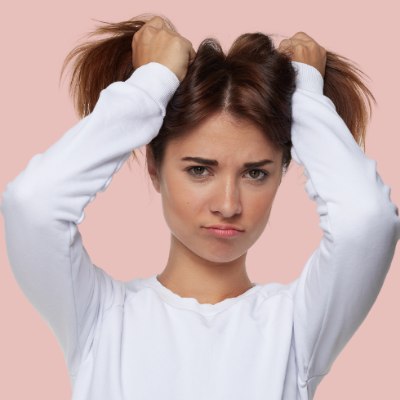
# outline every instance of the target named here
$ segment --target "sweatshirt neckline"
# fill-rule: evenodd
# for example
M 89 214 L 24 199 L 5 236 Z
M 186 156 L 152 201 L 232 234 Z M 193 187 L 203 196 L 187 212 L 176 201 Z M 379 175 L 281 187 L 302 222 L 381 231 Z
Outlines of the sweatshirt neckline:
M 215 304 L 207 303 L 199 303 L 197 299 L 190 297 L 182 297 L 165 286 L 158 280 L 158 273 L 144 280 L 146 284 L 156 290 L 163 300 L 176 307 L 199 312 L 203 314 L 213 314 L 224 310 L 236 303 L 255 293 L 260 289 L 261 285 L 253 282 L 253 286 L 238 296 L 227 298 Z

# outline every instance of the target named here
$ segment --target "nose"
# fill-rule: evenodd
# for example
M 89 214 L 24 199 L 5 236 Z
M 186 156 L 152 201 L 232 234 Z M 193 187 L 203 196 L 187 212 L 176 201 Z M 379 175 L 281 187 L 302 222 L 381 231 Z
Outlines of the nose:
M 242 207 L 241 200 L 240 189 L 239 185 L 235 182 L 234 178 L 227 178 L 222 182 L 216 182 L 217 187 L 215 188 L 210 205 L 210 210 L 215 213 L 216 212 L 220 213 L 224 218 L 229 218 L 233 216 L 242 212 Z

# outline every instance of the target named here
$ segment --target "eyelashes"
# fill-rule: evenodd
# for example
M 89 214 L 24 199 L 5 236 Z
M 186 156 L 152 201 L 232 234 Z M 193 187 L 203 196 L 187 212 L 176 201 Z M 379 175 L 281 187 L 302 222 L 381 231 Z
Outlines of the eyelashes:
M 191 166 L 187 168 L 186 169 L 187 173 L 191 176 L 195 178 L 195 179 L 202 180 L 206 179 L 209 175 L 205 175 L 197 173 L 194 171 L 201 172 L 207 170 L 207 167 L 202 166 L 198 166 L 194 165 L 196 166 Z M 257 182 L 262 182 L 269 176 L 269 172 L 265 170 L 256 168 L 258 169 L 252 169 L 246 172 L 246 174 L 253 172 L 254 172 L 258 173 L 256 178 L 248 178 L 252 181 Z

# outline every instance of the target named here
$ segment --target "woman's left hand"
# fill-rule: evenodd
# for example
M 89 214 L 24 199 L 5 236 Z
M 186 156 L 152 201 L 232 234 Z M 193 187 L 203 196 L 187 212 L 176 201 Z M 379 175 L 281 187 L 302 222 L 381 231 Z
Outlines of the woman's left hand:
M 298 32 L 289 39 L 284 39 L 281 41 L 277 50 L 288 55 L 292 61 L 296 61 L 308 64 L 316 68 L 321 74 L 323 78 L 325 74 L 326 58 L 326 52 L 325 48 L 321 46 L 312 38 L 304 32 Z

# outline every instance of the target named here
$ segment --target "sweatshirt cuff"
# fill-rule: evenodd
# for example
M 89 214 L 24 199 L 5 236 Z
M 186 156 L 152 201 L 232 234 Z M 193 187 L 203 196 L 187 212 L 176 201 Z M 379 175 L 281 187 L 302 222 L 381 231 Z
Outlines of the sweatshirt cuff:
M 291 61 L 291 62 L 297 73 L 296 76 L 296 88 L 302 89 L 314 92 L 323 94 L 324 79 L 320 72 L 314 67 L 308 64 L 296 61 Z
M 162 110 L 162 115 L 165 116 L 166 107 L 169 101 L 178 87 L 180 82 L 175 73 L 163 64 L 156 62 L 149 62 L 149 63 L 142 65 L 134 70 L 132 74 L 125 82 L 143 90 L 158 103 Z

